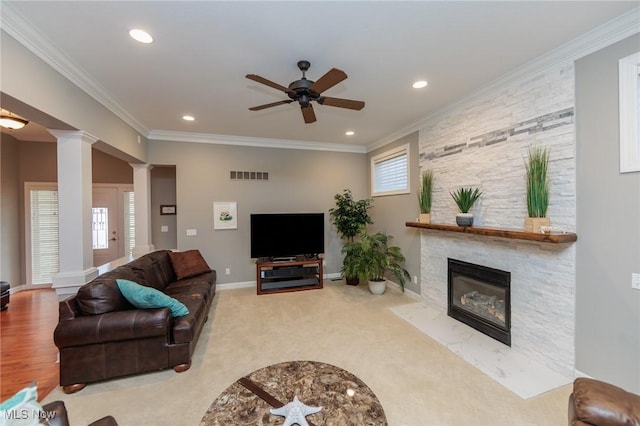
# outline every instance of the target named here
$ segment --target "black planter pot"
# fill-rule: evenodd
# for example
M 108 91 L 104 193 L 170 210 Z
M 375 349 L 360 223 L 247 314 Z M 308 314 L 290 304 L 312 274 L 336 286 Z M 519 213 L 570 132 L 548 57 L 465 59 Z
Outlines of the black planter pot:
M 474 225 L 473 224 L 473 217 L 471 214 L 467 213 L 459 213 L 456 217 L 456 221 L 457 225 L 465 227 Z
M 359 278 L 357 277 L 346 277 L 345 280 L 347 285 L 357 286 L 359 283 Z

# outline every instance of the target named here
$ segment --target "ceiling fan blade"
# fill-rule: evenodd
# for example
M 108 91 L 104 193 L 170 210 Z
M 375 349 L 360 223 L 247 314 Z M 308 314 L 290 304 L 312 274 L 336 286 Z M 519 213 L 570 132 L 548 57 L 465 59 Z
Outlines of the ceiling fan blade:
M 311 104 L 307 105 L 309 106 L 302 106 L 301 109 L 304 120 L 306 124 L 312 123 L 316 121 L 316 117 L 313 108 Z
M 345 72 L 336 68 L 333 68 L 330 70 L 316 81 L 309 87 L 309 90 L 314 91 L 319 94 L 328 89 L 334 86 L 347 78 L 347 76 Z
M 247 74 L 245 77 L 249 79 L 257 82 L 271 87 L 284 92 L 287 93 L 292 92 L 290 89 L 281 85 L 271 81 L 263 77 L 253 74 Z
M 320 97 L 317 102 L 322 105 L 326 105 L 336 107 L 351 109 L 356 110 L 360 110 L 364 108 L 365 102 L 361 101 L 329 97 Z
M 250 111 L 257 111 L 268 108 L 284 104 L 288 104 L 294 101 L 290 99 L 291 100 L 284 100 L 271 103 L 253 107 L 249 108 Z

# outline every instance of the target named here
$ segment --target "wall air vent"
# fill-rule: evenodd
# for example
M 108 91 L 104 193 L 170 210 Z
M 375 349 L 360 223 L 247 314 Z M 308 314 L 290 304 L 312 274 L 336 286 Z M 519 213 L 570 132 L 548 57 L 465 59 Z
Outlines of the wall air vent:
M 269 180 L 269 172 L 243 171 L 230 171 L 230 180 Z

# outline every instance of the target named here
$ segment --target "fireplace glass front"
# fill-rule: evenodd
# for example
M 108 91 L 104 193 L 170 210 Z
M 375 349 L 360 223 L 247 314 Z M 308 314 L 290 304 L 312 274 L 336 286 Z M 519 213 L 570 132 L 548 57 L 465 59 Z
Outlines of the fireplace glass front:
M 453 259 L 448 259 L 448 315 L 507 345 L 511 346 L 510 325 L 510 273 L 508 272 L 469 263 Z

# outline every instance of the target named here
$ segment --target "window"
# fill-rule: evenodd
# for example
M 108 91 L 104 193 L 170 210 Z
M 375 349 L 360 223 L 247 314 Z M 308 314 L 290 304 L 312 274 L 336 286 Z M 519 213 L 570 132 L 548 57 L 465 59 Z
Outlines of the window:
M 30 285 L 52 283 L 52 278 L 59 270 L 59 252 L 58 195 L 57 189 L 37 188 L 29 188 L 29 205 L 30 219 L 29 223 L 31 259 L 30 272 Z
M 620 125 L 620 173 L 640 171 L 640 51 L 619 60 L 619 103 Z
M 407 144 L 375 156 L 371 158 L 371 166 L 372 196 L 378 196 L 410 193 L 409 170 L 409 145 Z
M 109 247 L 108 238 L 108 208 L 104 207 L 99 207 L 95 208 L 92 208 L 92 249 L 106 249 Z

